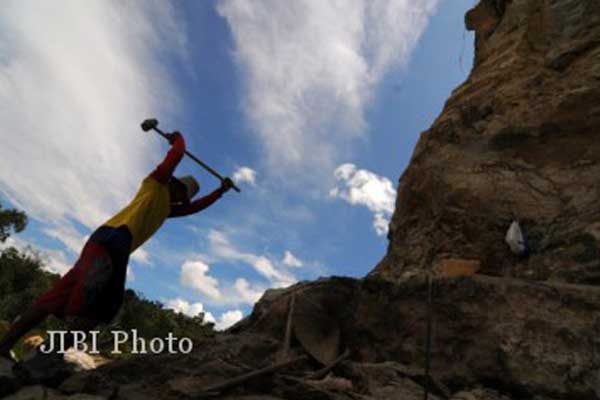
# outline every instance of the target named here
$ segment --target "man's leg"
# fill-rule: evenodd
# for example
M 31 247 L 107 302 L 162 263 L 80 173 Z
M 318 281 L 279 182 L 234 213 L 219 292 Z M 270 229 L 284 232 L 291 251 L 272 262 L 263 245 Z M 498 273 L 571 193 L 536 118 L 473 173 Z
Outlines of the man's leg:
M 0 356 L 9 356 L 12 348 L 18 341 L 23 336 L 28 332 L 46 319 L 49 314 L 47 310 L 34 306 L 29 307 L 23 314 L 16 319 L 0 342 Z
M 78 283 L 81 273 L 80 269 L 76 268 L 77 264 L 72 268 L 50 288 L 35 300 L 33 304 L 18 318 L 14 322 L 5 336 L 0 342 L 0 355 L 7 355 L 18 340 L 30 330 L 46 319 L 51 314 L 63 313 L 64 306 L 72 294 L 73 287 Z

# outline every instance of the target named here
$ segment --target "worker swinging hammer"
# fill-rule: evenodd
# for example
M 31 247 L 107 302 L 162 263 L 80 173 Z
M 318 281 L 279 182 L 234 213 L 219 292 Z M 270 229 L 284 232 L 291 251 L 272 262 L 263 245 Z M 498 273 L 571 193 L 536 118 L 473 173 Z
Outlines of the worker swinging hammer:
M 47 318 L 51 314 L 64 319 L 69 317 L 69 330 L 90 331 L 100 324 L 111 322 L 123 303 L 127 266 L 130 254 L 150 238 L 168 218 L 187 216 L 203 210 L 215 203 L 221 196 L 232 188 L 239 191 L 231 179 L 220 175 L 194 156 L 187 152 L 184 138 L 179 132 L 165 133 L 157 129 L 157 120 L 146 120 L 142 125 L 143 131 L 156 130 L 172 145 L 165 158 L 142 182 L 137 194 L 128 205 L 94 231 L 84 246 L 76 263 L 67 273 L 20 315 L 0 342 L 0 356 L 9 356 L 10 350 L 20 338 Z M 192 200 L 199 190 L 199 184 L 192 176 L 174 177 L 173 173 L 185 153 L 220 179 L 221 185 L 209 195 Z

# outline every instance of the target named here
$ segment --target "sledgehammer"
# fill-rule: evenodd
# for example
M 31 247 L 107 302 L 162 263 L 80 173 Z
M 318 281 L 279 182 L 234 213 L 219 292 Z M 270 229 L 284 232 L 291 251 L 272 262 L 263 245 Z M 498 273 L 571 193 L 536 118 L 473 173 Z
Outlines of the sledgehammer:
M 158 128 L 158 119 L 148 119 L 143 121 L 141 125 L 142 130 L 146 132 L 150 130 L 154 130 L 155 131 L 164 138 L 168 140 L 168 136 L 164 132 Z M 186 150 L 185 154 L 214 176 L 218 178 L 222 182 L 226 179 L 220 174 L 212 168 L 192 154 Z M 235 184 L 231 187 L 238 192 L 242 192 Z

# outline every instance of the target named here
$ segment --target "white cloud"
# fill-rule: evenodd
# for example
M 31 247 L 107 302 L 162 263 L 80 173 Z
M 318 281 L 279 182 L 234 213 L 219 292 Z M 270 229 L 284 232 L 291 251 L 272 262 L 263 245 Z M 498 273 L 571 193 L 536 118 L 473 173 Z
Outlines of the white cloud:
M 289 267 L 301 267 L 305 264 L 304 263 L 296 257 L 289 251 L 285 251 L 283 260 L 282 261 L 283 264 Z
M 177 297 L 178 298 L 167 300 L 165 304 L 165 308 L 172 309 L 178 313 L 182 313 L 190 317 L 195 317 L 200 313 L 204 313 L 204 322 L 215 322 L 213 315 L 209 312 L 205 311 L 203 304 L 199 302 L 191 303 L 181 298 Z
M 204 322 L 210 322 L 215 324 L 215 330 L 222 330 L 226 329 L 242 319 L 244 314 L 239 310 L 231 310 L 221 314 L 218 320 L 215 319 L 212 313 L 206 311 L 202 303 L 197 302 L 195 303 L 191 303 L 181 298 L 177 297 L 177 298 L 167 300 L 165 304 L 166 308 L 174 310 L 175 312 L 182 313 L 190 317 L 195 317 L 200 313 L 204 313 Z
M 50 227 L 42 228 L 42 232 L 49 237 L 51 237 L 63 243 L 68 250 L 75 254 L 79 254 L 83 248 L 83 247 L 88 237 L 80 234 L 72 225 L 68 224 L 64 224 L 62 225 L 54 225 Z
M 180 276 L 180 284 L 184 287 L 189 287 L 196 290 L 203 298 L 207 303 L 220 306 L 231 305 L 239 306 L 241 304 L 245 304 L 254 305 L 260 298 L 267 288 L 259 284 L 250 282 L 244 278 L 237 278 L 232 284 L 224 283 L 221 287 L 221 282 L 217 279 L 209 275 L 210 267 L 204 261 L 200 261 L 197 254 L 192 261 L 187 261 L 182 264 Z
M 288 279 L 283 273 L 279 272 L 270 260 L 264 256 L 259 256 L 247 253 L 242 253 L 242 259 L 245 259 L 246 261 L 254 266 L 255 270 L 267 278 L 273 281 L 280 281 Z
M 206 311 L 204 315 L 204 319 L 203 320 L 204 322 L 216 324 L 216 321 L 214 317 L 211 312 Z M 197 304 L 196 302 L 195 304 Z
M 135 275 L 131 266 L 128 266 L 126 272 L 126 279 L 127 283 L 131 283 L 135 281 Z
M 174 116 L 177 109 L 177 90 L 161 60 L 166 52 L 185 58 L 185 44 L 180 20 L 175 20 L 171 3 L 159 1 L 133 2 L 64 0 L 59 7 L 51 3 L 17 0 L 5 0 L 0 15 L 0 116 L 4 127 L 0 132 L 0 191 L 16 206 L 26 211 L 31 217 L 49 223 L 46 233 L 62 241 L 69 250 L 79 253 L 82 239 L 80 235 L 72 236 L 72 220 L 93 229 L 127 203 L 143 178 L 162 155 L 158 148 L 159 140 L 141 134 L 139 124 L 144 118 L 154 115 Z M 134 256 L 144 261 L 144 253 Z
M 50 272 L 56 273 L 62 276 L 68 272 L 73 266 L 74 260 L 67 256 L 63 251 L 36 246 L 36 250 L 40 250 L 38 254 L 44 264 L 43 268 Z
M 388 230 L 389 222 L 390 222 L 388 217 L 387 219 L 382 213 L 375 213 L 374 216 L 373 222 L 373 226 L 377 234 L 377 235 L 382 236 L 387 234 Z
M 279 270 L 271 260 L 265 256 L 242 251 L 238 249 L 232 244 L 224 233 L 216 230 L 210 230 L 208 237 L 211 248 L 215 256 L 228 261 L 240 261 L 250 265 L 260 274 L 269 279 L 274 287 L 281 287 L 293 285 L 297 280 L 287 272 Z
M 218 286 L 218 280 L 215 278 L 208 275 L 209 269 L 208 265 L 201 261 L 186 261 L 181 267 L 180 282 L 182 286 L 192 288 L 209 297 L 214 300 L 219 300 L 223 297 Z
M 392 183 L 388 178 L 380 176 L 370 171 L 362 169 L 357 169 L 355 165 L 348 163 L 339 166 L 335 171 L 334 175 L 339 185 L 330 191 L 330 196 L 336 198 L 342 199 L 352 205 L 358 205 L 367 207 L 374 215 L 373 225 L 378 235 L 383 235 L 387 233 L 389 222 L 389 218 L 393 212 L 396 193 Z
M 291 1 L 269 0 L 250 2 L 243 0 L 220 0 L 217 7 L 219 14 L 227 20 L 233 35 L 235 46 L 235 57 L 241 66 L 246 89 L 245 110 L 252 127 L 266 149 L 272 172 L 312 171 L 302 176 L 318 178 L 334 166 L 341 147 L 362 135 L 366 128 L 365 111 L 377 85 L 391 68 L 406 64 L 439 0 L 355 0 L 343 1 L 299 0 Z
M 244 278 L 238 278 L 234 284 L 234 289 L 238 297 L 244 302 L 248 304 L 253 305 L 261 298 L 265 290 L 265 289 L 253 286 Z
M 215 327 L 216 330 L 223 330 L 228 328 L 233 325 L 239 321 L 243 318 L 243 313 L 239 310 L 232 310 L 224 313 L 220 317 L 218 322 L 216 322 Z
M 150 264 L 150 256 L 148 252 L 148 251 L 141 247 L 137 249 L 131 254 L 131 258 L 141 264 L 146 264 L 146 265 Z
M 248 167 L 241 167 L 234 173 L 232 178 L 234 182 L 239 183 L 237 184 L 244 183 L 248 183 L 252 185 L 256 185 L 256 171 Z

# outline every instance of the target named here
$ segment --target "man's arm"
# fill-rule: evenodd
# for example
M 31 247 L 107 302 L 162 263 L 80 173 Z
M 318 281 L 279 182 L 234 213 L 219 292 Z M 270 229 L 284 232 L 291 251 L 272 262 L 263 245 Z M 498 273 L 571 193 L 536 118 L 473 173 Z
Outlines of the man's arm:
M 185 142 L 182 135 L 178 132 L 171 134 L 170 142 L 172 146 L 165 158 L 153 171 L 150 175 L 152 177 L 159 182 L 163 184 L 167 184 L 177 166 L 183 157 L 185 150 Z
M 196 213 L 203 210 L 212 205 L 216 201 L 233 186 L 233 182 L 229 178 L 225 178 L 220 187 L 208 195 L 200 198 L 186 205 L 172 205 L 169 218 L 185 216 Z
M 208 195 L 200 198 L 186 205 L 175 205 L 171 206 L 171 210 L 169 218 L 185 216 L 201 211 L 205 209 L 210 206 L 220 198 L 224 192 L 223 188 L 218 188 Z

